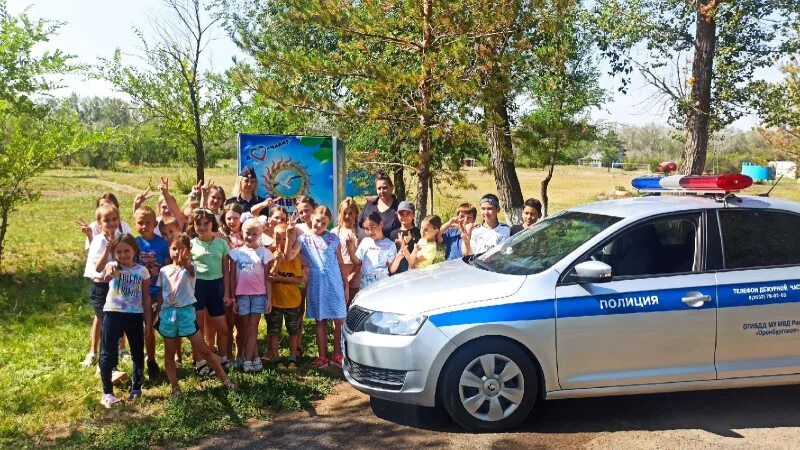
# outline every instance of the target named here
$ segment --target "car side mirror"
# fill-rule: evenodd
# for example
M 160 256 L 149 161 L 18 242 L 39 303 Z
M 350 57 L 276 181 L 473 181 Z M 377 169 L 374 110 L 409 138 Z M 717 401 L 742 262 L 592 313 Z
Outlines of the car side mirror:
M 600 283 L 607 282 L 612 280 L 612 268 L 607 264 L 601 261 L 587 261 L 577 264 L 574 268 L 574 273 L 571 278 L 576 282 L 581 284 L 588 283 Z

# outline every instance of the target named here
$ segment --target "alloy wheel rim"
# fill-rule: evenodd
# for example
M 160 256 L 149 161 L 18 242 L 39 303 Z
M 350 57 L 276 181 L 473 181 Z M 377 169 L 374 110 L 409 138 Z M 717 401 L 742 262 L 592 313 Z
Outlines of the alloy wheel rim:
M 487 354 L 478 357 L 467 364 L 461 375 L 459 382 L 459 394 L 462 405 L 469 414 L 482 421 L 493 422 L 501 420 L 511 415 L 520 405 L 524 396 L 524 378 L 518 365 L 506 356 L 498 354 Z

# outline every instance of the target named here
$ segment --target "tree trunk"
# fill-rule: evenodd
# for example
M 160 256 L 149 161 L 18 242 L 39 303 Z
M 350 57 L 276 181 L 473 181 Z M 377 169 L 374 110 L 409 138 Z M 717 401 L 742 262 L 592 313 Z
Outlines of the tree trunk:
M 508 223 L 513 225 L 522 223 L 522 212 L 524 201 L 515 168 L 515 164 L 506 96 L 504 92 L 490 99 L 484 107 L 487 130 L 486 134 L 487 144 L 491 158 L 495 181 L 499 198 Z
M 553 176 L 556 159 L 556 155 L 560 149 L 556 148 L 553 151 L 548 167 L 548 172 L 545 178 L 541 182 L 540 193 L 541 197 L 542 209 L 542 216 L 546 218 L 549 214 L 549 198 L 547 193 L 549 184 Z
M 202 135 L 202 126 L 200 118 L 199 103 L 196 90 L 190 84 L 189 89 L 195 133 L 194 143 L 196 162 L 196 171 L 197 181 L 205 180 L 204 175 L 205 160 L 203 136 Z
M 2 205 L 0 208 L 1 209 L 0 214 L 2 216 L 0 219 L 0 273 L 4 272 L 3 271 L 3 260 L 5 243 L 5 239 L 7 231 L 9 214 L 10 210 L 10 206 Z
M 703 173 L 705 165 L 708 144 L 712 78 L 716 36 L 716 24 L 713 15 L 717 0 L 700 0 L 696 20 L 695 52 L 692 70 L 692 82 L 685 126 L 686 140 L 682 154 L 679 172 L 683 174 L 699 175 Z
M 402 155 L 402 145 L 401 140 L 397 139 L 392 142 L 392 153 L 394 156 L 394 162 L 397 163 L 392 170 L 395 197 L 401 201 L 406 200 L 407 190 L 404 178 L 404 171 Z
M 430 130 L 433 115 L 432 98 L 432 75 L 430 58 L 429 53 L 433 44 L 432 15 L 432 0 L 424 0 L 423 7 L 422 69 L 421 79 L 419 84 L 420 104 L 419 122 L 421 127 L 419 140 L 417 181 L 416 204 L 417 211 L 416 222 L 418 226 L 423 217 L 427 216 L 427 209 L 430 169 L 430 163 L 432 159 L 431 137 Z

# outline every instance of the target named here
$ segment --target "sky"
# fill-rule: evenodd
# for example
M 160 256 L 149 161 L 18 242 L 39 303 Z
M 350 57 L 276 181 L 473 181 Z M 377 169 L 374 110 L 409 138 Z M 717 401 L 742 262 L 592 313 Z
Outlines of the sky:
M 134 34 L 134 27 L 139 27 L 147 34 L 151 18 L 157 20 L 165 13 L 162 0 L 8 0 L 9 11 L 14 15 L 28 8 L 30 17 L 57 20 L 65 23 L 51 43 L 52 48 L 58 48 L 76 57 L 77 62 L 96 64 L 99 58 L 111 58 L 118 47 L 125 52 L 134 52 L 138 45 L 138 39 Z M 602 108 L 592 111 L 592 118 L 598 121 L 638 125 L 651 124 L 667 124 L 667 107 L 657 102 L 654 90 L 637 74 L 632 77 L 632 82 L 625 94 L 619 92 L 620 82 L 604 74 L 601 78 L 600 85 L 607 90 L 609 100 Z M 222 29 L 216 28 L 212 34 L 213 40 L 208 48 L 208 67 L 218 71 L 230 67 L 232 56 L 239 55 L 238 50 Z M 115 92 L 109 83 L 97 80 L 89 80 L 76 74 L 63 78 L 63 84 L 68 86 L 55 94 L 67 96 L 73 92 L 83 96 L 124 96 Z M 758 125 L 757 116 L 749 115 L 732 124 L 736 128 L 746 130 Z M 763 77 L 773 80 L 778 79 L 778 70 L 771 69 L 761 72 Z M 123 55 L 124 61 L 135 62 L 135 55 Z

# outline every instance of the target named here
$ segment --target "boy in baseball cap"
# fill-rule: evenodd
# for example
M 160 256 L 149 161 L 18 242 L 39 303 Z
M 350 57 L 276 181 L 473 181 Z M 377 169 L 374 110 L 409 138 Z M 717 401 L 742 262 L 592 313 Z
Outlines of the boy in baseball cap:
M 405 245 L 410 252 L 413 252 L 414 247 L 421 237 L 420 231 L 415 225 L 415 208 L 414 204 L 408 201 L 403 201 L 398 204 L 397 212 L 398 218 L 401 224 L 401 227 L 392 231 L 389 237 L 389 239 L 395 242 L 398 252 L 398 258 L 403 258 L 396 272 L 391 274 L 394 275 L 407 271 L 409 267 L 408 261 L 404 259 L 400 251 L 401 246 Z

